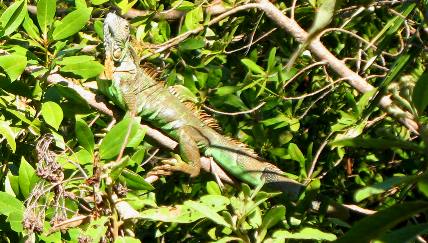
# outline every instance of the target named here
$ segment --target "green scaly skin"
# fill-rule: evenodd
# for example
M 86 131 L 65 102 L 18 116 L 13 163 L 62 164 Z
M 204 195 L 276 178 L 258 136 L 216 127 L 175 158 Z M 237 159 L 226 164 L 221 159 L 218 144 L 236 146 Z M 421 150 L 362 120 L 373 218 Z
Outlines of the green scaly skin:
M 130 38 L 129 25 L 127 21 L 113 13 L 108 13 L 104 23 L 104 43 L 106 54 L 106 62 L 112 65 L 105 69 L 111 69 L 111 82 L 103 81 L 99 88 L 122 108 L 127 109 L 133 114 L 137 114 L 178 142 L 180 155 L 184 162 L 178 162 L 157 167 L 160 171 L 182 171 L 188 173 L 192 178 L 200 173 L 200 154 L 214 159 L 224 170 L 238 179 L 254 186 L 264 182 L 268 186 L 279 189 L 292 197 L 296 197 L 302 188 L 301 184 L 284 176 L 284 172 L 275 166 L 247 152 L 205 124 L 161 83 L 153 79 L 140 68 L 138 58 L 130 45 Z

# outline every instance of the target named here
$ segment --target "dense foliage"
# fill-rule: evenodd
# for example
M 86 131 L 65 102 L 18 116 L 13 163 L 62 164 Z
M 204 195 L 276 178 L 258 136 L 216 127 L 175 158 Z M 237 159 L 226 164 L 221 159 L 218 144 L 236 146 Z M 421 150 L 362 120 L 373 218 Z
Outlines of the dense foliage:
M 0 1 L 0 136 L 1 171 L 0 178 L 0 242 L 14 242 L 23 239 L 33 242 L 135 242 L 143 241 L 192 242 L 208 241 L 232 242 L 276 242 L 308 240 L 350 242 L 389 242 L 424 241 L 428 228 L 426 214 L 428 208 L 427 141 L 428 76 L 426 72 L 427 1 L 342 1 L 320 0 L 298 1 L 240 1 L 132 0 L 66 0 Z M 163 159 L 175 156 L 174 151 L 156 138 L 148 135 L 147 129 L 97 93 L 96 79 L 103 71 L 103 19 L 110 11 L 117 11 L 130 21 L 136 50 L 143 63 L 154 64 L 167 85 L 175 85 L 200 108 L 216 118 L 224 134 L 246 144 L 267 160 L 286 171 L 288 176 L 307 185 L 297 200 L 292 201 L 284 195 L 239 183 L 223 185 L 207 172 L 194 179 L 178 172 L 150 183 L 144 179 L 153 166 Z M 264 8 L 253 4 L 275 8 L 296 22 L 280 23 Z M 358 78 L 348 76 L 340 67 L 332 64 L 335 58 L 345 63 Z M 298 36 L 303 30 L 295 28 L 297 23 L 312 34 L 306 41 Z M 318 36 L 327 49 L 316 44 Z M 373 86 L 360 86 L 362 80 Z M 319 56 L 327 50 L 333 55 Z M 126 137 L 129 126 L 132 134 Z

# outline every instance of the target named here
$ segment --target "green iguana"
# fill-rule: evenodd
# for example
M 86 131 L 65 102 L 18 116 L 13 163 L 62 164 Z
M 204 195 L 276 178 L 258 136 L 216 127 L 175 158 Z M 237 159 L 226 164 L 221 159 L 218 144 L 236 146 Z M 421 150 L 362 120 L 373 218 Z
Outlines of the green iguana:
M 171 162 L 154 168 L 154 172 L 159 171 L 181 171 L 187 173 L 193 178 L 200 173 L 200 158 L 201 154 L 208 157 L 212 157 L 225 171 L 238 179 L 254 186 L 264 182 L 269 187 L 281 190 L 292 197 L 296 197 L 302 188 L 301 184 L 284 176 L 284 172 L 275 166 L 263 160 L 244 149 L 206 124 L 190 109 L 168 90 L 163 83 L 156 80 L 151 73 L 140 67 L 139 59 L 131 44 L 129 22 L 113 13 L 109 13 L 105 19 L 104 24 L 105 68 L 105 77 L 109 80 L 103 80 L 98 87 L 117 104 L 124 109 L 128 109 L 132 115 L 139 115 L 146 121 L 164 132 L 179 143 L 179 152 L 183 161 Z

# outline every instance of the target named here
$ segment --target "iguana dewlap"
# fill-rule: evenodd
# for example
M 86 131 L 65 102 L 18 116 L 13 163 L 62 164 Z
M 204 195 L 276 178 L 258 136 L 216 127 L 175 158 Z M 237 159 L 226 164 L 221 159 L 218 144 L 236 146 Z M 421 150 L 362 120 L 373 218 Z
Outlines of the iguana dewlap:
M 187 107 L 160 82 L 152 78 L 150 74 L 140 67 L 138 58 L 130 43 L 130 29 L 127 21 L 113 13 L 109 13 L 104 22 L 104 42 L 106 58 L 106 71 L 105 75 L 109 80 L 104 80 L 99 85 L 100 89 L 116 103 L 124 109 L 128 109 L 133 114 L 139 115 L 146 121 L 167 134 L 179 143 L 179 152 L 183 162 L 161 166 L 161 170 L 182 171 L 188 173 L 192 178 L 200 173 L 200 158 L 201 154 L 208 157 L 212 157 L 224 170 L 240 180 L 252 185 L 257 186 L 264 181 L 267 186 L 273 187 L 285 192 L 294 197 L 298 194 L 302 187 L 300 183 L 285 177 L 284 172 L 275 166 L 263 160 L 237 145 L 229 139 L 208 126 L 191 110 Z

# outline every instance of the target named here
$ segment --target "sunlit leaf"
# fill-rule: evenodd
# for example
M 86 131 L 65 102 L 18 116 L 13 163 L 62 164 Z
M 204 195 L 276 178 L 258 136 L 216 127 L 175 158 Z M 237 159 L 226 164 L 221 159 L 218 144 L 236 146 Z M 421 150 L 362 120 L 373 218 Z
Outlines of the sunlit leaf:
M 15 54 L 10 54 L 12 55 L 8 55 L 0 56 L 0 66 L 7 74 L 12 81 L 15 81 L 23 72 L 27 64 L 27 60 L 25 56 L 23 56 Z
M 295 233 L 282 230 L 277 231 L 274 233 L 272 238 L 276 240 L 275 242 L 283 242 L 287 239 L 304 240 L 309 240 L 328 241 L 332 241 L 337 239 L 336 235 L 329 233 L 324 232 L 318 229 L 313 228 L 309 228 L 307 227 Z
M 48 102 L 43 103 L 41 111 L 41 113 L 43 117 L 47 124 L 48 124 L 57 130 L 58 130 L 59 127 L 63 119 L 63 112 L 60 106 L 56 103 L 51 101 L 46 101 Z
M 76 118 L 75 132 L 78 140 L 82 147 L 84 147 L 88 152 L 93 153 L 95 144 L 94 141 L 94 137 L 92 132 L 88 125 L 82 119 Z
M 10 126 L 9 122 L 4 121 L 0 121 L 0 134 L 3 138 L 7 139 L 6 140 L 13 152 L 15 152 L 16 148 L 15 135 L 13 131 Z
M 26 198 L 28 197 L 37 178 L 34 168 L 22 157 L 19 169 L 19 179 L 18 177 L 20 190 L 24 197 Z
M 192 208 L 200 213 L 206 217 L 210 219 L 216 223 L 230 228 L 231 227 L 216 211 L 205 205 L 194 201 L 187 201 L 183 204 L 185 205 Z
M 90 17 L 92 10 L 92 8 L 79 8 L 68 14 L 67 14 L 55 28 L 52 35 L 54 40 L 59 40 L 64 39 L 76 33 L 82 29 L 86 24 Z
M 0 21 L 4 29 L 4 35 L 7 36 L 9 35 L 17 29 L 21 24 L 27 14 L 27 1 L 25 0 L 19 0 L 21 1 L 17 1 L 8 7 L 3 13 L 0 18 Z
M 49 29 L 49 26 L 53 23 L 56 10 L 56 1 L 54 0 L 39 0 L 37 4 L 37 19 L 41 30 L 44 36 L 47 36 L 47 33 Z
M 264 70 L 258 65 L 256 63 L 249 59 L 242 59 L 241 62 L 250 70 L 256 73 L 261 74 L 265 74 Z

